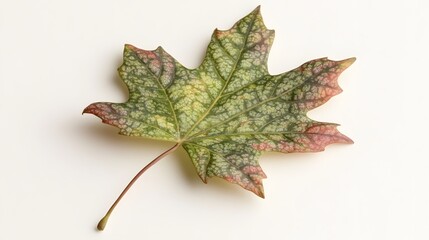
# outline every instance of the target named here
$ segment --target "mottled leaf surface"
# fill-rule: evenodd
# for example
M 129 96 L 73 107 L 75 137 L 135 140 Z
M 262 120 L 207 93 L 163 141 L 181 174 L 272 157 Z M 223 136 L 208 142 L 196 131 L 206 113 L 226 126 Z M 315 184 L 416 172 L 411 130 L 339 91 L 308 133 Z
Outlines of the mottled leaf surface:
M 135 136 L 177 142 L 187 151 L 201 179 L 206 182 L 207 178 L 216 176 L 237 184 L 263 197 L 262 179 L 267 177 L 257 161 L 263 151 L 272 151 L 286 153 L 323 151 L 326 145 L 333 143 L 352 143 L 350 139 L 339 132 L 336 128 L 336 124 L 320 122 L 308 118 L 306 112 L 326 102 L 333 96 L 341 92 L 337 79 L 341 72 L 354 62 L 354 58 L 338 61 L 323 58 L 310 61 L 290 71 L 277 75 L 269 75 L 267 67 L 268 54 L 274 38 L 274 31 L 265 27 L 258 7 L 227 31 L 215 30 L 211 38 L 204 60 L 197 69 L 187 69 L 160 47 L 152 51 L 143 50 L 130 45 L 125 46 L 123 63 L 118 72 L 129 89 L 129 99 L 124 103 L 97 102 L 90 105 L 83 112 L 95 114 L 105 123 L 118 127 L 122 135 Z

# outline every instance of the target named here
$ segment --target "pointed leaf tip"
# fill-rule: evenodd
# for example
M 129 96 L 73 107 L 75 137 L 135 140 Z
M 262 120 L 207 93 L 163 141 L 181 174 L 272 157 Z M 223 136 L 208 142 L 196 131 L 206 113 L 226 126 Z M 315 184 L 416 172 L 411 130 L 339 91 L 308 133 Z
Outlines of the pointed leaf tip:
M 248 16 L 252 15 L 256 15 L 260 17 L 262 17 L 261 14 L 261 5 L 258 5 L 252 12 L 251 11 L 249 15 L 248 13 Z
M 347 59 L 343 60 L 342 60 L 340 64 L 341 64 L 342 69 L 345 69 L 352 65 L 356 60 L 356 58 L 354 57 L 350 58 Z
M 82 115 L 87 113 L 91 113 L 91 109 L 90 111 L 92 105 L 92 104 L 88 106 L 82 111 Z
M 265 199 L 265 195 L 263 186 L 261 185 L 257 192 L 255 192 L 256 195 L 263 199 Z

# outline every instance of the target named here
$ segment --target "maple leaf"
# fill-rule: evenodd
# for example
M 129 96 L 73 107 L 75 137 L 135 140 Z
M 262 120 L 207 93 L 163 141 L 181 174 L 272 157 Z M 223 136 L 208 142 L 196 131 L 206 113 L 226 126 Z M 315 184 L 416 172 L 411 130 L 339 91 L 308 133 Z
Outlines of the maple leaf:
M 109 215 L 120 199 L 140 175 L 161 158 L 182 146 L 189 155 L 201 179 L 206 182 L 208 177 L 216 176 L 237 184 L 261 197 L 264 197 L 262 181 L 266 176 L 257 161 L 263 151 L 272 151 L 285 153 L 296 152 L 312 152 L 324 150 L 325 146 L 332 143 L 353 143 L 350 139 L 336 130 L 337 124 L 320 122 L 308 118 L 306 112 L 326 102 L 333 96 L 341 92 L 337 79 L 341 72 L 354 62 L 355 58 L 338 61 L 323 58 L 310 61 L 293 70 L 277 75 L 269 75 L 267 67 L 268 54 L 274 38 L 274 31 L 265 28 L 259 7 L 240 20 L 230 29 L 225 31 L 215 30 L 211 38 L 204 60 L 197 69 L 187 69 L 160 47 L 152 51 L 143 50 L 130 45 L 125 46 L 123 63 L 118 70 L 129 91 L 129 99 L 124 103 L 114 103 L 102 102 L 94 103 L 85 108 L 84 113 L 91 113 L 101 118 L 103 122 L 118 127 L 122 135 L 141 137 L 176 142 L 174 146 L 162 154 L 137 174 L 99 224 L 99 229 L 103 229 Z

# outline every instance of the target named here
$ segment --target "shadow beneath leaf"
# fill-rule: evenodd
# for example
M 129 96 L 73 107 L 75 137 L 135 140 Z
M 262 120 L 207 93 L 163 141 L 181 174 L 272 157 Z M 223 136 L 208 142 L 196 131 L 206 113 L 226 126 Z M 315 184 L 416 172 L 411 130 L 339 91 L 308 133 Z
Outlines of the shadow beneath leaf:
M 183 148 L 179 148 L 174 154 L 176 159 L 175 163 L 179 169 L 180 168 L 183 178 L 186 182 L 189 188 L 194 191 L 200 193 L 204 191 L 210 192 L 215 191 L 217 195 L 230 199 L 234 199 L 245 202 L 248 201 L 253 202 L 254 197 L 258 198 L 252 193 L 246 190 L 235 184 L 232 184 L 223 179 L 217 177 L 207 178 L 207 185 L 200 179 L 190 158 L 186 152 Z
M 160 153 L 171 147 L 174 143 L 164 141 L 149 139 L 138 137 L 134 137 L 126 136 L 118 134 L 119 130 L 115 127 L 104 124 L 100 122 L 101 123 L 89 123 L 79 127 L 81 131 L 85 132 L 86 137 L 92 138 L 96 141 L 100 142 L 107 146 L 107 147 L 113 145 L 120 147 L 129 148 L 136 148 L 141 149 L 142 147 L 150 149 L 154 149 Z

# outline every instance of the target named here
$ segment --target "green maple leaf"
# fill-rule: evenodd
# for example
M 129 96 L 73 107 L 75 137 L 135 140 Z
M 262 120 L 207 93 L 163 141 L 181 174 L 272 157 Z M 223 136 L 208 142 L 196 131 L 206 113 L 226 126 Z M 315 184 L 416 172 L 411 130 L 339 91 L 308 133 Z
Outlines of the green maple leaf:
M 286 153 L 323 151 L 326 145 L 333 143 L 353 143 L 350 139 L 339 132 L 334 124 L 315 121 L 307 117 L 306 112 L 319 106 L 341 91 L 337 83 L 338 75 L 354 62 L 354 58 L 338 61 L 323 58 L 310 61 L 293 70 L 277 75 L 269 75 L 267 68 L 268 54 L 274 38 L 274 31 L 266 29 L 258 8 L 240 20 L 230 29 L 225 31 L 215 30 L 211 38 L 204 60 L 197 69 L 187 69 L 160 47 L 152 51 L 141 50 L 131 45 L 125 46 L 123 63 L 119 69 L 119 74 L 129 89 L 129 99 L 124 103 L 114 103 L 102 102 L 94 103 L 85 108 L 84 113 L 91 113 L 101 118 L 103 122 L 118 127 L 120 134 L 175 142 L 175 145 L 153 161 L 139 173 L 127 187 L 100 223 L 98 229 L 103 229 L 111 211 L 126 191 L 143 172 L 161 158 L 181 146 L 185 149 L 192 161 L 201 179 L 206 182 L 208 177 L 217 176 L 253 192 L 260 197 L 264 196 L 262 181 L 266 176 L 257 161 L 263 151 L 272 151 Z

